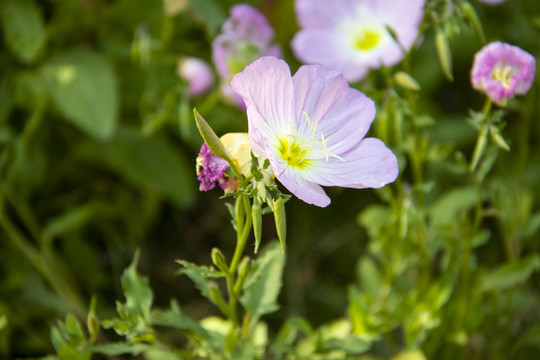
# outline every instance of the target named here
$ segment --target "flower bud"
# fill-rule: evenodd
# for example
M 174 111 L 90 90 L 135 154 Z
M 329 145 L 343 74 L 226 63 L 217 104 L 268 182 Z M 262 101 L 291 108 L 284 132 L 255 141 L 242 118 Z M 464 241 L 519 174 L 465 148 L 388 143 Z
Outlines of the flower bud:
M 248 257 L 247 256 L 243 258 L 238 267 L 238 277 L 234 287 L 234 292 L 239 295 L 241 291 L 246 278 L 249 273 L 250 267 L 250 262 Z
M 211 257 L 213 262 L 223 274 L 227 275 L 229 273 L 229 269 L 224 255 L 218 248 L 213 248 L 211 253 Z
M 281 246 L 283 254 L 285 252 L 286 234 L 286 219 L 284 201 L 281 195 L 278 199 L 273 201 L 274 215 L 277 233 Z
M 252 223 L 255 240 L 255 248 L 254 252 L 257 253 L 261 241 L 262 233 L 262 221 L 261 206 L 257 195 L 253 200 L 252 209 L 251 207 L 252 217 Z
M 177 75 L 188 83 L 188 92 L 190 97 L 198 96 L 206 92 L 214 83 L 214 77 L 210 66 L 202 60 L 194 57 L 183 57 L 178 61 L 177 68 Z

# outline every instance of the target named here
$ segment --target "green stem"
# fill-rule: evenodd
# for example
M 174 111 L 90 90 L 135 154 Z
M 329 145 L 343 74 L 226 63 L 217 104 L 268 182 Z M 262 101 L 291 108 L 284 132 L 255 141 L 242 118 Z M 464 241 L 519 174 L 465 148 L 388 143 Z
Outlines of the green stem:
M 469 169 L 472 173 L 474 171 L 480 159 L 484 152 L 486 147 L 487 137 L 488 131 L 491 124 L 489 113 L 491 109 L 492 101 L 488 98 L 485 103 L 482 111 L 483 115 L 483 123 L 476 142 L 471 162 Z
M 74 291 L 62 275 L 56 272 L 52 263 L 40 253 L 3 212 L 0 212 L 0 225 L 4 230 L 16 246 L 20 249 L 23 254 L 48 281 L 57 292 L 67 303 L 73 312 L 80 318 L 84 318 L 86 314 L 86 309 L 76 291 Z
M 237 240 L 234 255 L 229 268 L 229 272 L 226 277 L 228 294 L 229 294 L 229 317 L 235 327 L 239 326 L 236 311 L 238 295 L 234 289 L 237 275 L 238 266 L 251 231 L 252 223 L 251 205 L 249 197 L 245 195 L 241 195 L 237 198 L 236 207 L 236 211 L 237 217 L 241 214 L 245 216 L 240 216 L 242 219 L 237 219 Z
M 251 205 L 249 198 L 245 195 L 241 195 L 245 211 L 245 219 L 244 226 L 242 230 L 238 229 L 236 249 L 235 250 L 232 261 L 230 266 L 230 270 L 231 274 L 235 274 L 239 263 L 243 253 L 247 240 L 251 231 L 252 222 Z

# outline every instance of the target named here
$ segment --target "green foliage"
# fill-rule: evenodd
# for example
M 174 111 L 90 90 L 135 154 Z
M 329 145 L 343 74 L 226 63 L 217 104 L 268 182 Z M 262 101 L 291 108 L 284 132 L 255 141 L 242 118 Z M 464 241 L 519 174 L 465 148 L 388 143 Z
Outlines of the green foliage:
M 4 39 L 10 50 L 20 61 L 27 63 L 31 63 L 35 61 L 43 51 L 46 44 L 46 32 L 42 15 L 39 9 L 32 0 L 24 0 L 16 1 L 11 0 L 3 2 L 0 8 Z
M 115 133 L 117 126 L 118 107 L 117 80 L 113 68 L 105 57 L 100 54 L 85 48 L 79 48 L 56 55 L 45 64 L 42 71 L 47 83 L 53 101 L 64 117 L 92 137 L 101 140 L 110 139 Z
M 236 0 L 172 0 L 64 1 L 6 0 L 0 2 L 0 68 L 0 230 L 0 358 L 39 358 L 46 360 L 71 360 L 137 358 L 150 360 L 355 359 L 369 360 L 482 359 L 535 359 L 540 350 L 539 301 L 540 161 L 538 79 L 526 96 L 509 100 L 503 110 L 470 87 L 470 68 L 474 54 L 488 41 L 498 40 L 516 45 L 539 57 L 537 0 L 508 0 L 497 6 L 463 0 L 427 0 L 419 38 L 400 64 L 374 71 L 354 85 L 374 100 L 378 111 L 368 136 L 378 137 L 397 154 L 401 174 L 395 182 L 377 190 L 329 189 L 333 204 L 320 210 L 281 193 L 283 189 L 268 173 L 270 164 L 253 156 L 245 178 L 218 139 L 219 134 L 248 130 L 246 115 L 221 98 L 218 80 L 209 93 L 192 98 L 176 69 L 179 57 L 192 56 L 211 61 L 211 45 Z M 236 176 L 240 187 L 218 199 L 220 190 L 202 194 L 196 190 L 195 158 L 203 140 L 232 166 L 227 176 Z M 251 0 L 269 19 L 293 73 L 299 66 L 288 46 L 298 28 L 292 0 Z M 174 276 L 176 259 L 181 273 L 189 278 Z
M 282 273 L 285 261 L 285 257 L 277 243 L 272 243 L 267 245 L 253 265 L 250 273 L 246 279 L 244 285 L 244 293 L 240 300 L 252 318 L 257 319 L 261 316 L 275 311 L 278 307 L 277 300 L 281 287 L 281 281 Z

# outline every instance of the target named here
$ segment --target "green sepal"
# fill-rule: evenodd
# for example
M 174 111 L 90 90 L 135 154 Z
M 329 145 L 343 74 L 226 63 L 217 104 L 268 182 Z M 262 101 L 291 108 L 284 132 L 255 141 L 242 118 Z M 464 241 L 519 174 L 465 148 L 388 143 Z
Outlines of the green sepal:
M 262 235 L 262 218 L 261 205 L 259 201 L 258 197 L 254 197 L 251 212 L 252 210 L 252 223 L 255 240 L 255 247 L 254 252 L 257 253 L 261 241 Z
M 461 5 L 461 9 L 463 12 L 465 21 L 474 28 L 476 32 L 482 43 L 485 43 L 486 41 L 482 25 L 477 13 L 472 5 L 468 2 L 463 2 Z
M 278 200 L 273 200 L 274 216 L 276 227 L 277 233 L 281 246 L 282 252 L 285 253 L 286 245 L 286 216 L 285 211 L 284 200 L 281 196 L 276 199 Z
M 243 179 L 243 177 L 238 169 L 234 163 L 228 155 L 225 147 L 219 138 L 212 129 L 203 117 L 197 112 L 196 107 L 193 110 L 197 127 L 204 141 L 207 145 L 210 150 L 214 155 L 222 157 L 229 164 L 230 168 L 236 178 Z
M 399 71 L 394 74 L 394 80 L 395 80 L 397 84 L 406 89 L 413 91 L 419 91 L 422 89 L 421 88 L 417 81 L 409 74 L 403 71 Z
M 441 68 L 444 74 L 449 81 L 453 81 L 454 80 L 452 68 L 452 55 L 447 36 L 443 31 L 437 30 L 435 37 L 435 42 Z
M 506 151 L 510 151 L 510 147 L 506 141 L 501 133 L 499 128 L 492 125 L 489 129 L 491 139 L 497 144 L 497 146 Z

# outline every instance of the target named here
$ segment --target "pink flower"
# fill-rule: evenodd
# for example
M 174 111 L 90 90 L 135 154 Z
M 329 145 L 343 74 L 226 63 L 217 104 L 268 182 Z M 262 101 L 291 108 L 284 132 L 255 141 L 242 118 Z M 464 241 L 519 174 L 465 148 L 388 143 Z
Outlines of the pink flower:
M 207 191 L 213 189 L 217 181 L 222 189 L 226 189 L 228 185 L 228 182 L 225 176 L 225 172 L 229 169 L 228 163 L 222 158 L 213 154 L 206 143 L 202 145 L 197 162 L 197 173 L 200 184 L 199 191 Z
M 180 77 L 188 83 L 188 92 L 191 97 L 199 96 L 208 90 L 214 84 L 214 77 L 211 69 L 209 65 L 201 59 L 193 57 L 184 57 L 178 61 L 177 72 Z
M 518 47 L 512 45 L 499 42 L 493 42 L 483 47 L 475 56 L 471 72 L 471 81 L 474 89 L 485 92 L 494 102 L 504 105 L 507 99 L 513 97 L 517 94 L 522 95 L 528 91 L 532 84 L 535 74 L 535 59 L 532 55 Z
M 233 78 L 231 87 L 246 101 L 250 144 L 255 154 L 268 158 L 277 179 L 290 191 L 305 202 L 323 207 L 329 204 L 330 200 L 321 186 L 336 186 L 356 188 L 379 188 L 396 179 L 398 172 L 396 156 L 377 138 L 364 138 L 375 116 L 375 103 L 358 90 L 350 88 L 342 75 L 318 65 L 305 65 L 292 78 L 288 65 L 282 60 L 272 57 L 264 57 L 254 62 Z
M 344 74 L 349 81 L 357 81 L 365 77 L 369 70 L 378 68 L 382 66 L 392 66 L 400 62 L 404 56 L 403 49 L 408 50 L 412 47 L 419 33 L 419 26 L 423 17 L 423 8 L 425 0 L 312 0 L 296 0 L 295 5 L 297 17 L 302 28 L 295 36 L 292 42 L 292 48 L 297 58 L 306 63 L 321 64 Z M 388 27 L 392 29 L 400 43 L 395 41 L 389 31 Z
M 503 2 L 507 0 L 477 0 L 483 3 L 491 5 L 495 5 L 503 3 Z
M 222 81 L 221 88 L 222 93 L 225 97 L 230 99 L 240 108 L 245 109 L 242 99 L 230 89 L 230 81 L 235 74 L 243 70 L 245 66 L 262 56 L 268 55 L 281 57 L 281 50 L 279 45 L 273 44 L 274 33 L 272 28 L 264 16 L 255 8 L 246 4 L 239 4 L 231 8 L 231 15 L 222 26 L 221 32 L 214 40 L 212 46 L 212 57 L 218 73 Z

